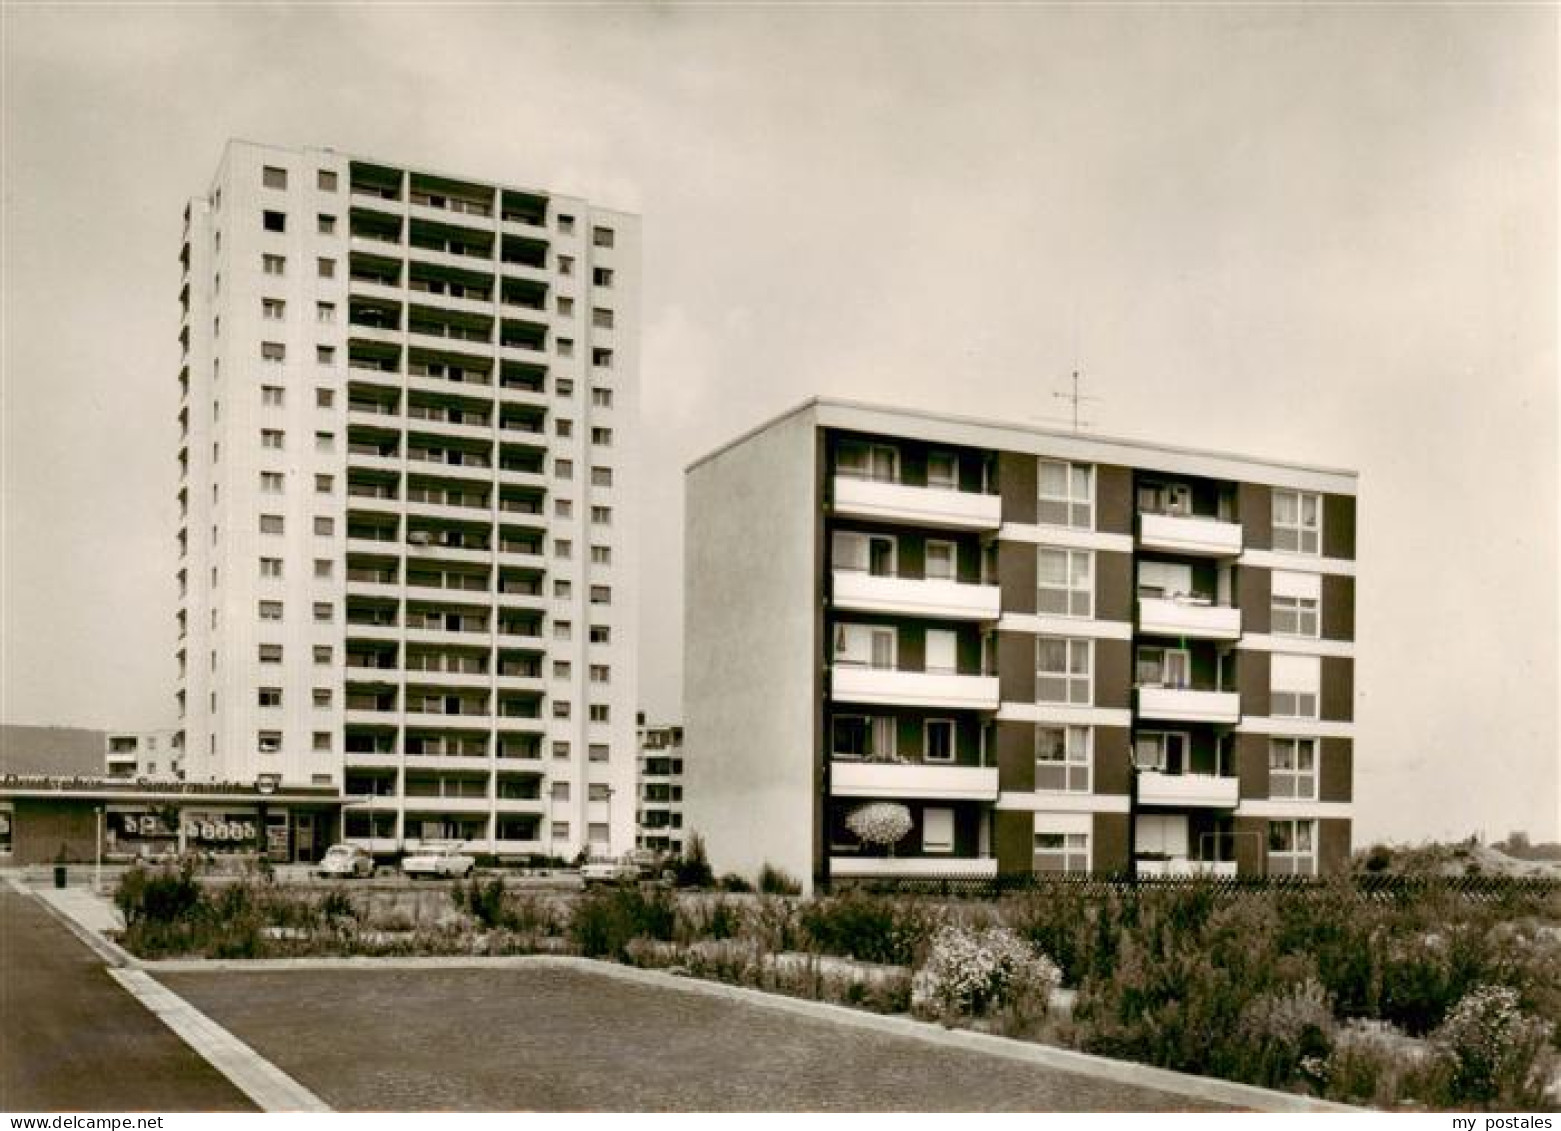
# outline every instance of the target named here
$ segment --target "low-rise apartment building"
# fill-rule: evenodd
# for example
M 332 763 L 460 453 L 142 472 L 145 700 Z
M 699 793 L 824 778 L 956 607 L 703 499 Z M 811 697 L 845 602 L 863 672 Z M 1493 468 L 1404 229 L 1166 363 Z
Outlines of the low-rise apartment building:
M 681 854 L 684 844 L 684 796 L 685 754 L 683 728 L 679 725 L 646 725 L 642 722 L 639 728 L 639 744 L 636 847 L 669 854 Z

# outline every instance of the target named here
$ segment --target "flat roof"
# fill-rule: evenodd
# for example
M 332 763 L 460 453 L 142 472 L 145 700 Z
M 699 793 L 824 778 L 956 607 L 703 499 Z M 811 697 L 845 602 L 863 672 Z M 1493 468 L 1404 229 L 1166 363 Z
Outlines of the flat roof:
M 1024 451 L 1148 469 L 1331 491 L 1347 494 L 1355 493 L 1358 471 L 1195 447 L 1037 427 L 1028 424 L 827 397 L 815 396 L 753 427 L 685 465 L 688 473 L 760 434 L 800 414 L 814 413 L 818 426 L 880 433 L 975 447 Z

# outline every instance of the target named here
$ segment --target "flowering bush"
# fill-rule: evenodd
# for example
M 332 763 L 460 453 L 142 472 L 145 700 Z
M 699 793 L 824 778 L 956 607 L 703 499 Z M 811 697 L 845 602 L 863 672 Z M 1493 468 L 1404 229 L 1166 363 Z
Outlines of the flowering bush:
M 1043 1012 L 1051 994 L 1062 982 L 1059 968 L 1007 927 L 973 928 L 947 924 L 933 935 L 929 958 L 913 980 L 912 997 L 914 1010 L 946 1016 L 982 1015 L 999 1008 L 1035 1006 Z
M 901 804 L 889 802 L 879 802 L 862 806 L 852 811 L 847 817 L 846 822 L 848 829 L 865 843 L 886 847 L 890 847 L 905 837 L 912 828 L 912 820 L 908 808 Z
M 1368 1103 L 1385 1108 L 1393 1106 L 1404 1094 L 1406 1078 L 1419 1062 L 1417 1043 L 1389 1022 L 1372 1019 L 1353 1019 L 1338 1027 L 1333 1036 L 1332 1047 L 1322 1074 L 1327 1098 L 1348 1103 Z
M 1304 982 L 1254 996 L 1241 1011 L 1236 1033 L 1238 1041 L 1246 1050 L 1248 1079 L 1263 1086 L 1286 1087 L 1298 1074 L 1320 1082 L 1324 1057 L 1328 1054 L 1333 1020 L 1327 992 L 1317 980 L 1308 977 Z
M 1520 1011 L 1518 993 L 1506 986 L 1480 985 L 1459 1000 L 1432 1037 L 1433 1050 L 1447 1074 L 1449 1097 L 1457 1102 L 1497 1103 L 1503 1109 L 1517 1110 L 1536 1107 L 1542 1102 L 1551 1060 L 1548 1047 L 1553 1025 Z

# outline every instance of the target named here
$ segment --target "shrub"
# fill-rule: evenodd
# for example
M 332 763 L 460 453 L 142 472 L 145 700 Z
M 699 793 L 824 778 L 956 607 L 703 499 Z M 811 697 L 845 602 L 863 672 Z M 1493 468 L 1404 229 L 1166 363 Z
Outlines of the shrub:
M 486 882 L 474 877 L 465 883 L 457 881 L 451 887 L 451 897 L 457 909 L 467 911 L 481 925 L 489 930 L 512 926 L 512 921 L 505 905 L 505 885 L 502 877 L 496 876 Z
M 714 875 L 706 853 L 706 849 L 701 834 L 695 833 L 688 838 L 682 855 L 671 862 L 677 884 L 682 887 L 708 888 L 713 885 Z
M 1517 992 L 1505 986 L 1481 985 L 1472 990 L 1456 1004 L 1432 1037 L 1432 1047 L 1445 1070 L 1449 1094 L 1436 1098 L 1457 1103 L 1475 1102 L 1508 1110 L 1534 1109 L 1542 1105 L 1551 1058 L 1548 1053 L 1552 1024 L 1521 1012 Z
M 1348 1103 L 1369 1103 L 1386 1109 L 1396 1105 L 1404 1093 L 1406 1080 L 1417 1061 L 1411 1040 L 1390 1023 L 1367 1019 L 1357 1019 L 1345 1023 L 1334 1031 L 1331 1050 L 1323 1069 L 1324 1093 L 1328 1099 Z
M 1301 1077 L 1309 1077 L 1312 1083 L 1322 1083 L 1322 1067 L 1329 1052 L 1333 1020 L 1326 989 L 1315 979 L 1310 978 L 1281 990 L 1257 995 L 1242 1009 L 1235 1035 L 1245 1057 L 1238 1070 L 1240 1079 L 1275 1089 L 1288 1086 Z
M 739 909 L 721 896 L 712 900 L 694 899 L 682 906 L 678 913 L 680 929 L 678 933 L 691 941 L 703 938 L 722 940 L 737 937 L 742 931 L 743 917 Z
M 939 914 L 910 899 L 868 895 L 854 891 L 813 901 L 802 908 L 800 916 L 801 926 L 814 946 L 823 952 L 870 962 L 899 965 L 913 965 L 918 952 L 939 924 Z
M 720 890 L 731 893 L 749 893 L 753 892 L 753 886 L 741 875 L 734 873 L 728 873 L 720 878 L 718 885 Z
M 192 866 L 187 861 L 177 872 L 161 871 L 150 873 L 138 865 L 128 870 L 121 879 L 115 895 L 115 902 L 123 914 L 128 927 L 144 922 L 165 925 L 191 920 L 198 911 L 201 900 L 200 887 L 194 879 Z
M 627 944 L 636 937 L 669 941 L 673 940 L 676 921 L 676 908 L 671 894 L 661 889 L 618 888 L 589 892 L 576 902 L 570 924 L 570 936 L 586 957 L 610 957 L 621 960 L 627 957 Z
M 998 1009 L 1019 1007 L 1023 1012 L 1044 1014 L 1049 998 L 1062 979 L 1058 967 L 1007 927 L 972 928 L 946 924 L 933 935 L 929 958 L 912 983 L 912 1007 L 946 1017 L 985 1015 Z
M 801 895 L 802 884 L 786 872 L 765 862 L 758 876 L 758 890 L 765 894 L 792 896 Z

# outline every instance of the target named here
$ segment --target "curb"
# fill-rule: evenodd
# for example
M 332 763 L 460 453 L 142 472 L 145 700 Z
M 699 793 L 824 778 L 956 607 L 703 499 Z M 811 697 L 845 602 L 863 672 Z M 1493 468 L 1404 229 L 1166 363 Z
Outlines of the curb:
M 66 911 L 37 891 L 27 887 L 14 877 L 8 876 L 4 879 L 13 890 L 36 901 L 49 914 L 71 931 L 76 937 L 91 949 L 112 969 L 137 969 L 143 967 L 143 962 L 98 932 L 83 925 Z
M 215 960 L 194 959 L 162 960 L 137 963 L 147 974 L 314 971 L 421 970 L 481 970 L 529 968 L 565 969 L 599 975 L 661 989 L 672 989 L 911 1039 L 938 1047 L 990 1055 L 1064 1072 L 1167 1093 L 1195 1101 L 1239 1107 L 1248 1111 L 1279 1113 L 1361 1112 L 1367 1110 L 1279 1091 L 962 1029 L 954 1029 L 906 1017 L 870 1013 L 842 1006 L 576 956 L 526 955 L 495 957 L 303 958 L 295 959 Z

